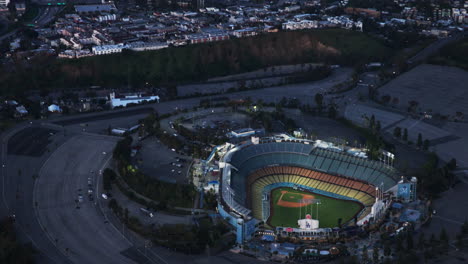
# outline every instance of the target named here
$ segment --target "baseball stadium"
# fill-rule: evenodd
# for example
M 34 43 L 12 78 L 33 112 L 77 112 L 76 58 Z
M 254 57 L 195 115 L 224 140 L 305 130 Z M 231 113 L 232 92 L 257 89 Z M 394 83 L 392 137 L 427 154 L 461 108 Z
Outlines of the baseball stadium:
M 337 227 L 344 225 L 363 225 L 371 218 L 377 218 L 386 208 L 384 193 L 397 186 L 399 175 L 389 162 L 369 160 L 364 149 L 352 148 L 318 140 L 305 140 L 293 138 L 252 138 L 252 140 L 239 145 L 232 146 L 219 161 L 222 172 L 221 187 L 221 197 L 218 209 L 229 217 L 237 218 L 237 224 L 257 223 L 262 222 L 268 227 L 282 230 L 286 228 L 296 231 L 311 229 L 311 222 L 307 222 L 305 227 L 301 223 L 302 219 L 309 218 L 308 221 L 315 221 L 312 229 Z M 242 239 L 248 239 L 250 233 L 255 227 L 251 226 L 237 231 L 242 233 Z

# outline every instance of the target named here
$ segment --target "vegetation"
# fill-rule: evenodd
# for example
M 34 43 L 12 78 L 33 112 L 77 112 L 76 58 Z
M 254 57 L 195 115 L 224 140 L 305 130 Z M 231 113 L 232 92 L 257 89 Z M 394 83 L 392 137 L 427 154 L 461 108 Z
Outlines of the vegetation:
M 454 183 L 455 179 L 455 175 L 451 171 L 456 168 L 456 161 L 457 160 L 453 159 L 443 166 L 439 168 L 439 160 L 438 156 L 434 153 L 430 153 L 429 157 L 427 161 L 423 167 L 423 171 L 418 177 L 419 183 L 422 190 L 426 192 L 428 196 L 433 197 L 437 197 L 438 194 L 448 189 Z
M 7 69 L 2 69 L 3 73 L 0 78 L 2 84 L 0 92 L 9 94 L 20 93 L 32 89 L 41 90 L 82 87 L 97 85 L 111 87 L 143 87 L 147 82 L 153 85 L 180 82 L 200 81 L 213 76 L 220 76 L 254 70 L 273 65 L 289 64 L 309 62 L 322 62 L 328 64 L 339 64 L 352 66 L 372 61 L 382 61 L 392 55 L 393 50 L 387 47 L 377 40 L 361 32 L 339 29 L 322 29 L 316 30 L 289 32 L 282 32 L 220 42 L 165 49 L 156 51 L 138 52 L 126 51 L 122 53 L 104 56 L 97 56 L 73 60 L 60 60 L 49 57 L 36 57 L 26 64 L 19 63 Z
M 213 223 L 210 218 L 197 219 L 197 225 L 190 226 L 181 224 L 166 224 L 155 230 L 152 235 L 153 240 L 156 244 L 171 248 L 177 251 L 191 254 L 202 253 L 207 248 L 216 248 L 220 249 L 225 248 L 233 242 L 230 240 L 225 240 L 223 236 L 228 230 L 228 227 L 222 223 Z
M 0 263 L 9 264 L 27 264 L 34 263 L 33 256 L 35 252 L 31 244 L 27 244 L 23 245 L 18 242 L 15 232 L 14 223 L 14 219 L 9 218 L 5 218 L 0 221 Z
M 459 67 L 463 69 L 468 70 L 468 37 L 461 40 L 451 44 L 447 45 L 440 49 L 439 53 L 430 59 L 430 63 L 442 65 L 452 66 Z
M 114 171 L 108 168 L 106 168 L 103 173 L 103 189 L 107 191 L 111 190 L 112 181 L 113 182 L 114 182 L 117 176 Z
M 114 150 L 113 156 L 116 161 L 120 175 L 125 182 L 134 190 L 138 193 L 160 203 L 160 207 L 164 205 L 171 206 L 191 207 L 193 205 L 193 201 L 196 191 L 192 185 L 183 185 L 163 182 L 144 174 L 134 167 L 131 164 L 130 156 L 132 139 L 131 137 L 127 137 L 118 142 Z
M 368 157 L 373 160 L 379 160 L 381 156 L 381 150 L 384 149 L 390 151 L 394 151 L 394 146 L 384 141 L 384 140 L 378 133 L 380 129 L 378 125 L 379 121 L 376 122 L 374 117 L 374 122 L 372 122 L 372 116 L 369 121 L 368 127 L 362 127 L 355 125 L 350 121 L 343 118 L 337 119 L 344 124 L 350 127 L 359 132 L 360 135 L 365 138 L 366 143 L 365 143 L 368 150 L 367 153 Z

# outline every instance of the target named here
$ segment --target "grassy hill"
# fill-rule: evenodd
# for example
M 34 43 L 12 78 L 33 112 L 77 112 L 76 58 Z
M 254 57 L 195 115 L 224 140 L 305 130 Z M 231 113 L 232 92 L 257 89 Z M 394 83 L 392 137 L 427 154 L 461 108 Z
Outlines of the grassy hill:
M 383 45 L 380 41 L 360 32 L 338 29 L 328 29 L 296 32 L 282 32 L 220 42 L 172 48 L 157 51 L 137 52 L 126 51 L 122 53 L 103 56 L 97 56 L 73 60 L 63 60 L 47 58 L 37 58 L 26 66 L 18 64 L 3 71 L 7 73 L 0 76 L 1 93 L 11 93 L 33 89 L 48 89 L 84 87 L 94 85 L 117 88 L 129 86 L 139 87 L 148 82 L 154 85 L 181 82 L 201 81 L 207 78 L 255 70 L 267 66 L 308 62 L 321 62 L 333 64 L 354 65 L 371 61 L 381 61 L 393 55 L 393 50 Z
M 448 45 L 442 48 L 437 55 L 433 56 L 429 61 L 430 63 L 435 64 L 442 65 L 459 67 L 463 69 L 468 71 L 468 37 L 465 37 L 464 39 Z

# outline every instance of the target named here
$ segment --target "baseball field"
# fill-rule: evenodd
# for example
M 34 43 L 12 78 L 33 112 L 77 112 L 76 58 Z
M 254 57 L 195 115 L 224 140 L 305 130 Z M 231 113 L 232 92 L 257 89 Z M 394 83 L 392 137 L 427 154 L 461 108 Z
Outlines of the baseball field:
M 298 227 L 297 220 L 300 219 L 304 219 L 306 214 L 310 214 L 313 219 L 317 219 L 317 210 L 318 212 L 319 227 L 334 227 L 338 226 L 338 219 L 341 218 L 343 224 L 350 220 L 363 208 L 361 204 L 352 201 L 336 199 L 314 193 L 296 190 L 289 188 L 277 188 L 271 192 L 271 213 L 268 223 L 272 226 L 294 227 Z M 319 201 L 319 205 L 315 204 Z

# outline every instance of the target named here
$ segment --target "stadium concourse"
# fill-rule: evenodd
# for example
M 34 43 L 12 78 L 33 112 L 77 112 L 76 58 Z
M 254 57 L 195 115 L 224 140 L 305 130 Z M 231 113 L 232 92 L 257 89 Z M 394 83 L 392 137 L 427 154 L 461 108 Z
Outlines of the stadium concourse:
M 391 166 L 393 155 L 383 152 L 387 157 L 379 161 L 369 160 L 364 149 L 358 149 L 317 140 L 310 140 L 293 138 L 283 134 L 277 137 L 264 138 L 252 137 L 251 141 L 244 142 L 238 145 L 229 145 L 220 160 L 219 166 L 222 171 L 221 190 L 221 198 L 218 208 L 221 215 L 237 228 L 237 242 L 242 243 L 251 238 L 253 233 L 261 226 L 265 224 L 272 228 L 282 228 L 272 211 L 277 210 L 278 196 L 274 190 L 286 190 L 302 194 L 301 200 L 291 201 L 282 201 L 287 203 L 296 202 L 304 202 L 304 204 L 291 207 L 294 212 L 287 213 L 291 219 L 285 219 L 284 215 L 280 216 L 280 223 L 288 223 L 287 229 L 296 234 L 301 234 L 303 240 L 310 240 L 317 236 L 330 234 L 332 228 L 342 224 L 345 226 L 366 224 L 379 218 L 389 205 L 387 197 L 399 195 L 400 189 L 398 182 L 400 174 Z M 339 212 L 344 204 L 333 203 L 319 208 L 324 215 L 333 215 L 333 219 L 329 219 L 319 228 L 313 228 L 315 232 L 306 232 L 297 226 L 290 226 L 301 218 L 300 210 L 309 203 L 313 202 L 311 197 L 322 197 L 323 201 L 333 200 L 356 205 L 354 212 Z M 410 190 L 407 194 L 415 195 L 415 188 L 405 186 L 405 190 Z

